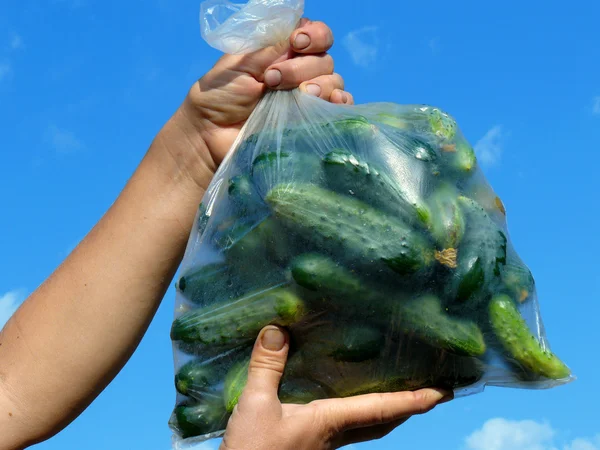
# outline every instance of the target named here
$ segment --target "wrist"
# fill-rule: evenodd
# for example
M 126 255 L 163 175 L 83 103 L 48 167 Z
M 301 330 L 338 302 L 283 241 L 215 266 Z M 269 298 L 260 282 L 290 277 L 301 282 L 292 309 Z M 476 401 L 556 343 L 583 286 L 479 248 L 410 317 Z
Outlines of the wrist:
M 165 181 L 177 189 L 181 188 L 192 191 L 197 190 L 203 194 L 207 189 L 218 167 L 212 157 L 202 128 L 198 123 L 191 120 L 185 102 L 169 120 L 157 135 L 141 165 L 150 164 L 158 170 Z

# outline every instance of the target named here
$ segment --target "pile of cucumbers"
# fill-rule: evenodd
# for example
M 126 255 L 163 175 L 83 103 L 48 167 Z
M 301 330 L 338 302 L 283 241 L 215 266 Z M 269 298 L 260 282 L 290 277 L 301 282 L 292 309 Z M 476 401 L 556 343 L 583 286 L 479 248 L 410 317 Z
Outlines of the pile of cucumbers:
M 338 118 L 326 123 L 308 121 L 280 132 L 264 130 L 252 134 L 241 143 L 223 173 L 220 188 L 201 205 L 198 224 L 199 243 L 194 251 L 199 254 L 211 250 L 221 256 L 218 261 L 188 264 L 176 284 L 182 309 L 173 323 L 171 336 L 177 350 L 186 357 L 174 377 L 179 399 L 169 424 L 183 438 L 222 432 L 245 386 L 251 349 L 262 327 L 273 324 L 288 328 L 291 338 L 290 354 L 279 392 L 283 403 L 307 403 L 318 399 L 437 386 L 456 390 L 490 382 L 507 385 L 570 378 L 570 369 L 550 351 L 542 335 L 532 332 L 528 323 L 540 323 L 540 319 L 521 316 L 526 307 L 537 302 L 534 278 L 508 239 L 504 206 L 482 176 L 473 150 L 450 116 L 435 108 L 421 107 L 407 110 Z M 494 380 L 485 379 L 493 367 Z

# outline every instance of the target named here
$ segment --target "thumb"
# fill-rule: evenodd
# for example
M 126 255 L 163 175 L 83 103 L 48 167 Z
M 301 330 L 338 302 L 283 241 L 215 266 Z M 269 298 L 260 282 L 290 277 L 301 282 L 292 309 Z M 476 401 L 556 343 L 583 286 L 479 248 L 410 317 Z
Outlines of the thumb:
M 285 368 L 289 347 L 289 339 L 287 334 L 280 328 L 273 326 L 268 326 L 262 330 L 255 344 L 251 358 L 248 371 L 248 379 L 246 387 L 246 391 L 253 393 L 258 393 L 271 395 L 277 398 L 279 386 Z

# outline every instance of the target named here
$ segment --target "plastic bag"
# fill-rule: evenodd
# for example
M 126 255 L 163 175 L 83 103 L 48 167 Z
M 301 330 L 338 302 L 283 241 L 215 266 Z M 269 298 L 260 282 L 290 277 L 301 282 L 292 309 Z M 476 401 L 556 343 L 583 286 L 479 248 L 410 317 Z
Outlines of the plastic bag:
M 249 358 L 260 329 L 271 323 L 286 327 L 291 335 L 291 351 L 279 394 L 283 403 L 306 403 L 317 399 L 436 386 L 454 389 L 458 397 L 482 391 L 486 385 L 541 389 L 560 385 L 573 380 L 570 369 L 551 353 L 542 324 L 533 276 L 510 241 L 504 207 L 478 166 L 474 152 L 452 117 L 435 107 L 383 103 L 354 106 L 335 105 L 297 91 L 269 92 L 256 108 L 217 173 L 199 209 L 177 285 L 177 309 L 172 331 L 175 358 L 177 405 L 170 422 L 177 447 L 220 436 L 244 386 Z M 206 36 L 213 45 L 226 51 L 240 51 L 239 30 L 250 35 L 249 26 L 273 31 L 274 39 L 259 31 L 245 49 L 276 43 L 283 34 L 290 35 L 301 12 L 300 1 L 294 19 L 279 22 L 281 5 L 295 2 L 252 1 Z

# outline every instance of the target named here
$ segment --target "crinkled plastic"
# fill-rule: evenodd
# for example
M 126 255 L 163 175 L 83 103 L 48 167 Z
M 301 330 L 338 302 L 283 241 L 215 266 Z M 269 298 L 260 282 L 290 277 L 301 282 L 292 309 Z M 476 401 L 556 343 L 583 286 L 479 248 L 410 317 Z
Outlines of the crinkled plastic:
M 533 276 L 510 241 L 505 208 L 480 169 L 471 146 L 452 117 L 436 107 L 390 103 L 345 106 L 334 105 L 296 90 L 268 92 L 250 117 L 225 160 L 223 161 L 199 208 L 177 284 L 177 309 L 171 333 L 174 345 L 177 405 L 170 422 L 176 448 L 188 447 L 221 434 L 246 382 L 247 366 L 255 339 L 264 325 L 276 324 L 287 328 L 291 335 L 291 352 L 280 389 L 282 403 L 305 403 L 321 398 L 344 397 L 373 392 L 411 390 L 431 386 L 453 389 L 458 397 L 482 391 L 486 385 L 538 389 L 566 384 L 574 379 L 569 368 L 553 354 L 546 339 Z M 271 11 L 279 12 L 281 2 L 249 2 L 248 10 L 240 10 L 218 28 L 225 49 L 240 49 L 227 40 L 262 24 L 261 18 L 271 24 Z M 301 11 L 281 29 L 289 33 Z M 258 32 L 260 42 L 269 41 L 265 35 Z

